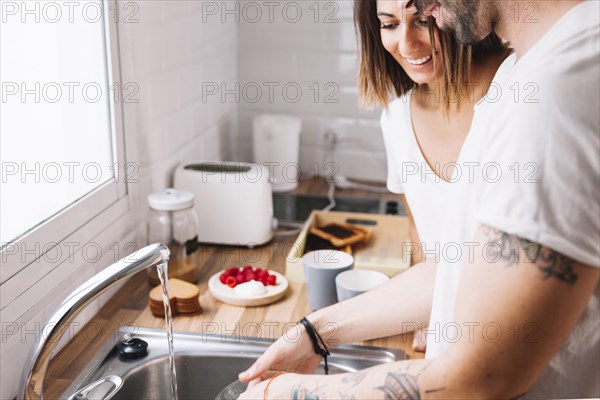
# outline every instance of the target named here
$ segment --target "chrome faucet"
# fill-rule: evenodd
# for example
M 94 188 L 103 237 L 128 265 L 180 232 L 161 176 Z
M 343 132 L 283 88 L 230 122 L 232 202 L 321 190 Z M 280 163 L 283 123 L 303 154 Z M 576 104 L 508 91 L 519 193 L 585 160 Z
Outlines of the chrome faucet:
M 49 362 L 54 349 L 69 323 L 76 317 L 81 310 L 100 294 L 121 280 L 149 267 L 157 266 L 168 261 L 170 253 L 167 246 L 157 243 L 143 248 L 120 260 L 97 274 L 78 287 L 68 298 L 64 300 L 48 321 L 41 333 L 40 339 L 32 348 L 21 378 L 17 399 L 43 399 L 43 385 Z

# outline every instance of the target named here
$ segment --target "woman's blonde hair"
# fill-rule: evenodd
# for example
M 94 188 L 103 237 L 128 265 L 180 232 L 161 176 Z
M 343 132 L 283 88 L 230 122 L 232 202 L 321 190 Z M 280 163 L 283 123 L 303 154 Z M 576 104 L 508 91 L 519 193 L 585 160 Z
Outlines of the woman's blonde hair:
M 359 100 L 362 105 L 368 108 L 373 108 L 377 103 L 387 108 L 390 93 L 398 98 L 417 86 L 394 58 L 382 45 L 381 36 L 381 24 L 377 16 L 377 0 L 354 0 L 354 22 L 358 35 L 360 54 L 359 81 Z M 463 95 L 468 92 L 471 64 L 478 61 L 484 55 L 501 53 L 507 47 L 494 32 L 477 44 L 469 45 L 460 44 L 452 34 L 442 31 L 436 26 L 434 18 L 428 17 L 430 41 L 435 44 L 435 37 L 439 40 L 440 50 L 439 54 L 433 53 L 434 69 L 441 63 L 443 72 L 442 76 L 438 83 L 440 90 L 440 100 L 446 116 L 454 102 L 459 109 Z

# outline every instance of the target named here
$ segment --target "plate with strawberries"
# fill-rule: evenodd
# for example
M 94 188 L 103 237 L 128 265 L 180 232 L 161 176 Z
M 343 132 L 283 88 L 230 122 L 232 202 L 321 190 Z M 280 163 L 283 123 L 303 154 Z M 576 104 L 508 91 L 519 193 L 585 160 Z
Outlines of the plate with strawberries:
M 272 303 L 283 297 L 288 287 L 288 281 L 283 275 L 271 270 L 253 267 L 249 265 L 241 267 L 232 267 L 213 275 L 209 280 L 208 284 L 209 290 L 214 297 L 225 303 L 240 306 L 259 306 Z

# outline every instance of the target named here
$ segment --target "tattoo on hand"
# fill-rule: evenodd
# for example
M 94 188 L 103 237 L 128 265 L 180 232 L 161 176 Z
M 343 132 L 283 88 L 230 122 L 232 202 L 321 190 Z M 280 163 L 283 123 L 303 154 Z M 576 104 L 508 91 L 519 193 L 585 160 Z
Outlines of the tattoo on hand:
M 495 259 L 500 259 L 506 262 L 508 266 L 518 265 L 521 261 L 519 254 L 522 250 L 525 254 L 524 262 L 535 263 L 542 274 L 544 280 L 553 278 L 573 286 L 577 281 L 578 277 L 577 273 L 573 271 L 574 260 L 559 253 L 549 248 L 523 238 L 505 233 L 488 226 L 483 232 L 490 238 L 489 242 L 497 244 L 499 246 L 491 246 L 490 249 L 495 249 L 496 254 L 489 254 Z

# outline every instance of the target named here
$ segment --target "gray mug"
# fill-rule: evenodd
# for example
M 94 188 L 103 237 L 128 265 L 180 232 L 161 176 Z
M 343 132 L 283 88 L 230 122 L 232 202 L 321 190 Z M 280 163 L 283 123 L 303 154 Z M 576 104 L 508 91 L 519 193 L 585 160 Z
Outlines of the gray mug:
M 354 259 L 350 254 L 336 250 L 319 250 L 307 253 L 302 257 L 308 295 L 309 304 L 312 310 L 316 310 L 337 303 L 337 296 L 335 278 L 340 273 L 352 269 L 354 263 Z

